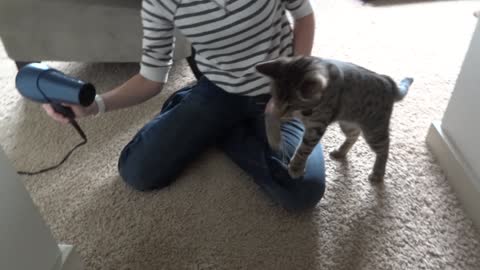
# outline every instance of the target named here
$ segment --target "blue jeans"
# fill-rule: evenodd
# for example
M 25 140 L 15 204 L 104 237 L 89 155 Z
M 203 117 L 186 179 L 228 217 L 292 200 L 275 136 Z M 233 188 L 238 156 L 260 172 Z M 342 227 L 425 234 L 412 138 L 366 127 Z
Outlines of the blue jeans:
M 270 95 L 250 97 L 227 93 L 203 77 L 195 85 L 186 87 L 173 94 L 164 104 L 160 113 L 140 130 L 121 152 L 118 165 L 120 174 L 125 182 L 137 190 L 145 191 L 164 187 L 173 182 L 186 166 L 208 148 L 217 146 L 241 168 L 246 171 L 273 201 L 290 210 L 300 210 L 314 207 L 322 198 L 325 188 L 325 174 L 323 152 L 321 144 L 315 148 L 307 163 L 305 177 L 293 180 L 287 172 L 287 165 L 297 146 L 301 142 L 304 130 L 303 125 L 297 120 L 282 125 L 283 147 L 283 154 L 273 152 L 267 144 L 264 121 L 264 109 Z

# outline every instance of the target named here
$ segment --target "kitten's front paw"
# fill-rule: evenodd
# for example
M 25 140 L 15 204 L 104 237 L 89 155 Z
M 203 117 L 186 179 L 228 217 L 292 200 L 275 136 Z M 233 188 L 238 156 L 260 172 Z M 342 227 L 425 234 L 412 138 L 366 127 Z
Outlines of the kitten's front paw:
M 333 150 L 335 151 L 330 152 L 330 157 L 334 159 L 345 159 L 346 155 L 347 154 L 338 150 Z
M 370 174 L 368 178 L 369 180 L 370 181 L 374 183 L 380 183 L 384 181 L 384 177 L 383 175 L 379 175 L 375 174 L 371 173 L 373 174 Z
M 289 165 L 288 168 L 289 175 L 294 179 L 297 179 L 303 176 L 305 172 L 305 170 L 303 166 L 295 166 Z

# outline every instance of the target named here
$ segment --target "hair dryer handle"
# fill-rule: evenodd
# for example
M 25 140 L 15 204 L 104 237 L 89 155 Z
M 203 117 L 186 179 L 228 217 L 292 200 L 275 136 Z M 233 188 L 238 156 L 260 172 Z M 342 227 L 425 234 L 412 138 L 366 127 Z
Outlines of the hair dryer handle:
M 51 103 L 52 108 L 58 113 L 61 114 L 66 117 L 70 119 L 74 119 L 75 118 L 75 114 L 72 110 L 71 108 L 64 106 L 58 103 Z

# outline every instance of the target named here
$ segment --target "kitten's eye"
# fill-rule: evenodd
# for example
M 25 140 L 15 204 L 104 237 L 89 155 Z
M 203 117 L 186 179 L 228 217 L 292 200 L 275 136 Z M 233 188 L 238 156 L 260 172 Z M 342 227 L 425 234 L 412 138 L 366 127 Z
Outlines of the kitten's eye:
M 313 110 L 311 109 L 306 109 L 308 110 L 304 110 L 300 113 L 304 116 L 308 116 L 307 117 L 312 115 L 313 114 Z
M 308 80 L 308 81 L 303 82 L 302 87 L 302 89 L 311 89 L 317 86 L 319 82 L 315 81 Z

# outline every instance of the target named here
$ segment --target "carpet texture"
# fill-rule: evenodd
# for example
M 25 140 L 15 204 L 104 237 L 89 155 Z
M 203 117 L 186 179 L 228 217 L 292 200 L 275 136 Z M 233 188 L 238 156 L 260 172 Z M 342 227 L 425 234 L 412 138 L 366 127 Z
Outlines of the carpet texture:
M 480 269 L 480 235 L 464 212 L 443 174 L 426 147 L 425 139 L 430 122 L 441 118 L 456 80 L 476 22 L 472 14 L 480 7 L 477 1 L 386 1 L 388 5 L 364 6 L 353 0 L 316 0 L 317 32 L 313 54 L 355 62 L 398 79 L 408 75 L 416 78 L 408 97 L 396 106 L 393 114 L 391 155 L 384 187 L 375 187 L 366 180 L 373 163 L 373 156 L 362 138 L 348 155 L 348 163 L 343 164 L 327 159 L 327 186 L 325 197 L 314 210 L 300 214 L 289 213 L 272 204 L 245 173 L 216 149 L 207 152 L 187 168 L 174 184 L 162 190 L 148 193 L 135 192 L 122 182 L 117 172 L 117 159 L 122 148 L 142 125 L 155 115 L 168 95 L 182 86 L 193 81 L 193 77 L 185 62 L 176 63 L 165 91 L 143 105 L 111 113 L 100 118 L 81 119 L 80 123 L 89 137 L 89 143 L 71 156 L 70 160 L 57 170 L 45 174 L 22 179 L 58 241 L 76 245 L 88 269 L 419 269 Z M 14 87 L 15 66 L 0 47 L 0 142 L 17 169 L 31 170 L 57 162 L 80 139 L 72 128 L 60 125 L 48 118 L 38 105 L 21 99 Z M 119 84 L 138 71 L 136 64 L 92 64 L 47 62 L 52 66 L 72 75 L 93 82 L 101 93 Z M 344 139 L 337 126 L 332 126 L 323 140 L 327 152 L 333 150 Z

